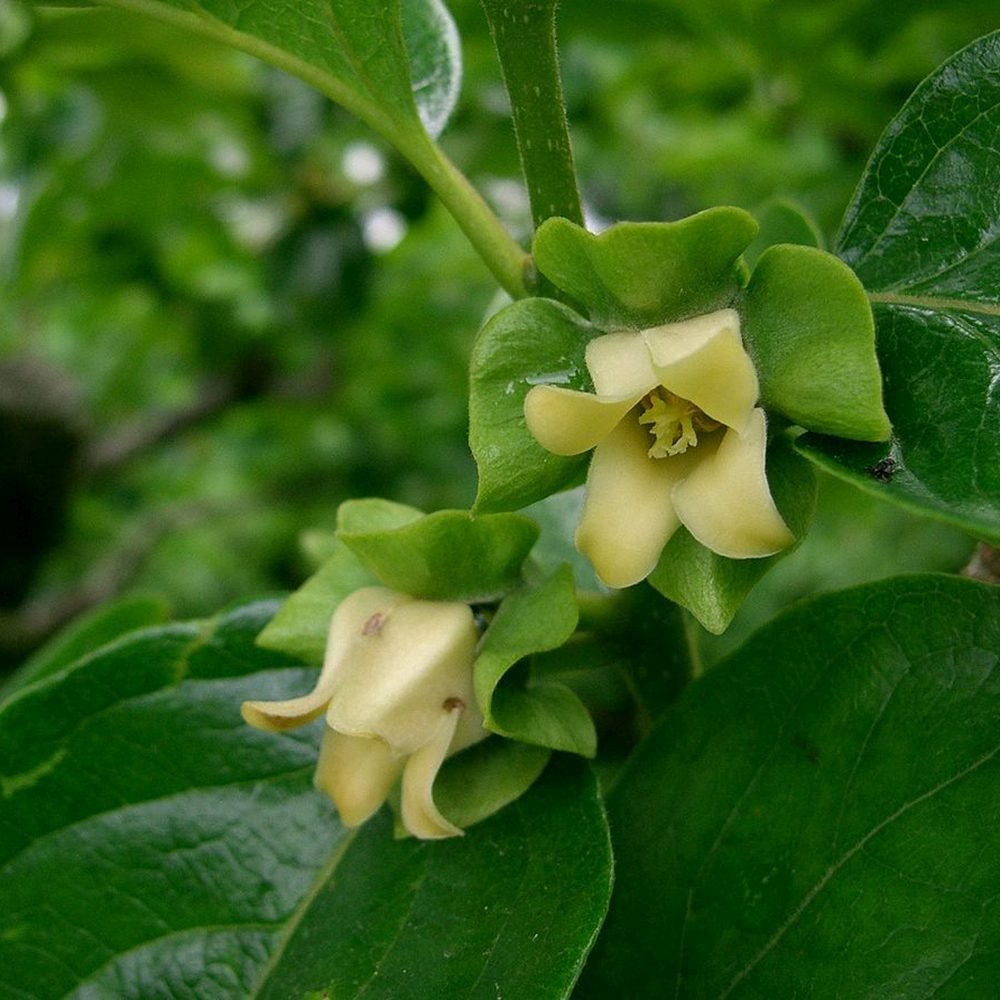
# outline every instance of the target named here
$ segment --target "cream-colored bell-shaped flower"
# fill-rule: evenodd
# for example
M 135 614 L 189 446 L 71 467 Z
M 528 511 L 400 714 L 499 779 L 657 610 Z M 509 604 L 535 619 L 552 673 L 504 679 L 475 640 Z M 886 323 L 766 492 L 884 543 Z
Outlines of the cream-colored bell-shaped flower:
M 769 556 L 794 541 L 773 500 L 765 474 L 766 424 L 764 411 L 756 406 L 759 392 L 755 368 L 743 345 L 738 314 L 730 308 L 643 330 L 604 334 L 587 344 L 586 361 L 596 394 L 547 385 L 534 386 L 525 398 L 526 425 L 541 445 L 555 454 L 569 456 L 595 448 L 587 480 L 585 504 L 575 543 L 589 559 L 603 583 L 623 588 L 642 580 L 652 571 L 666 542 L 682 523 L 706 548 L 731 559 Z
M 383 587 L 365 587 L 350 594 L 336 609 L 330 626 L 323 667 L 314 690 L 301 698 L 275 702 L 244 702 L 241 714 L 250 725 L 270 731 L 284 731 L 305 724 L 326 711 L 326 724 L 314 784 L 332 798 L 345 825 L 357 826 L 374 814 L 402 775 L 401 813 L 404 826 L 414 836 L 429 839 L 459 835 L 462 831 L 440 814 L 433 800 L 433 784 L 444 759 L 488 736 L 473 691 L 472 666 L 479 633 L 470 608 L 463 603 L 422 601 Z

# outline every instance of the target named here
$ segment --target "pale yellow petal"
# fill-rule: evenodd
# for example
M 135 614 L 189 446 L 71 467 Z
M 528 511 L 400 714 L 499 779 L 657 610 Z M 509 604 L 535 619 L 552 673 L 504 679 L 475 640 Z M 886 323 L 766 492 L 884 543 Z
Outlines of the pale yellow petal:
M 585 358 L 597 395 L 612 397 L 641 396 L 658 384 L 659 380 L 653 368 L 648 348 L 639 332 L 615 332 L 596 338 L 588 343 Z
M 447 820 L 436 807 L 433 796 L 433 785 L 443 761 L 448 755 L 463 710 L 457 707 L 444 714 L 440 721 L 438 730 L 427 744 L 410 755 L 403 773 L 401 803 L 401 813 L 404 827 L 414 836 L 424 839 L 438 839 L 462 834 L 462 830 Z
M 584 508 L 575 539 L 577 548 L 588 558 L 600 579 L 610 587 L 626 587 L 643 579 L 653 570 L 662 549 L 679 524 L 671 503 L 671 487 L 693 467 L 691 457 L 695 452 L 664 459 L 650 459 L 647 454 L 652 439 L 635 418 L 623 421 L 595 451 L 588 476 Z
M 643 331 L 642 335 L 651 355 L 658 382 L 671 392 L 693 403 L 713 419 L 744 433 L 759 395 L 759 386 L 753 363 L 743 347 L 738 314 L 733 309 L 725 309 L 681 322 L 663 325 Z
M 357 736 L 374 736 L 383 739 L 397 755 L 407 755 L 427 743 L 438 729 L 442 708 L 453 702 L 473 705 L 472 663 L 479 635 L 471 610 L 465 603 L 412 600 L 387 614 L 377 629 L 371 629 L 354 647 L 351 669 L 344 672 L 327 712 L 327 724 L 338 731 Z
M 383 587 L 366 587 L 353 592 L 338 605 L 330 623 L 323 667 L 311 692 L 298 698 L 280 701 L 247 701 L 240 708 L 245 722 L 257 728 L 273 732 L 286 731 L 300 726 L 319 716 L 326 707 L 346 670 L 350 669 L 357 641 L 376 617 L 389 614 L 396 608 L 413 601 L 411 597 Z
M 579 454 L 591 449 L 606 436 L 639 399 L 640 395 L 624 397 L 599 397 L 592 394 L 553 386 L 534 386 L 525 397 L 524 411 L 528 429 L 543 448 L 555 454 L 566 456 Z
M 394 756 L 384 742 L 341 734 L 327 727 L 324 734 L 314 780 L 315 786 L 331 798 L 344 824 L 351 827 L 361 825 L 377 811 L 388 795 L 403 768 L 403 760 Z
M 766 426 L 763 410 L 757 409 L 752 413 L 747 432 L 742 436 L 731 430 L 726 432 L 716 452 L 707 455 L 685 479 L 673 488 L 672 497 L 676 514 L 696 539 L 712 551 L 729 558 L 753 558 L 771 555 L 790 545 L 795 540 L 774 503 L 765 474 Z

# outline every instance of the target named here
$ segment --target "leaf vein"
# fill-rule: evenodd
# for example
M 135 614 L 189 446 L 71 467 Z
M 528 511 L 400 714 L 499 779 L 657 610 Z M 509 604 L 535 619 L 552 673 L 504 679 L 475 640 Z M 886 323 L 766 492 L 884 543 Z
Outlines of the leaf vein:
M 873 828 L 834 863 L 805 895 L 797 907 L 757 953 L 734 977 L 720 996 L 720 1000 L 725 1000 L 733 991 L 772 951 L 825 887 L 855 855 L 862 851 L 871 840 L 912 809 L 936 795 L 949 786 L 961 780 L 995 758 L 1000 751 L 1000 745 L 983 755 L 963 769 L 900 807 Z

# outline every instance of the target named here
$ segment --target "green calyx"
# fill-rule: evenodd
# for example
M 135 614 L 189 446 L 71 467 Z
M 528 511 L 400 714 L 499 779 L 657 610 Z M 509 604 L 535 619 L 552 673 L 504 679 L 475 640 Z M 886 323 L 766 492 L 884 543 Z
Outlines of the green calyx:
M 811 431 L 862 441 L 884 441 L 892 431 L 882 403 L 881 376 L 875 350 L 874 321 L 865 291 L 852 269 L 833 255 L 811 247 L 778 244 L 763 252 L 740 302 L 744 339 L 759 373 L 762 406 Z
M 605 331 L 648 327 L 712 311 L 730 303 L 741 285 L 738 259 L 757 234 L 758 225 L 749 213 L 734 207 L 715 207 L 674 223 L 624 222 L 596 235 L 562 218 L 549 219 L 536 231 L 532 255 L 539 271 L 582 306 L 593 324 Z

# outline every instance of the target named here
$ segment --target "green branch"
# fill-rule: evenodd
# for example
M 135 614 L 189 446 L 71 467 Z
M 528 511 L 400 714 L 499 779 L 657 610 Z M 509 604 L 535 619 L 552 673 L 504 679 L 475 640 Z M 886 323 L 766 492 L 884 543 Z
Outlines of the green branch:
M 536 227 L 550 217 L 561 216 L 582 226 L 583 218 L 565 111 L 556 44 L 556 0 L 482 0 L 498 55 L 511 106 L 516 140 L 530 199 L 533 220 Z

